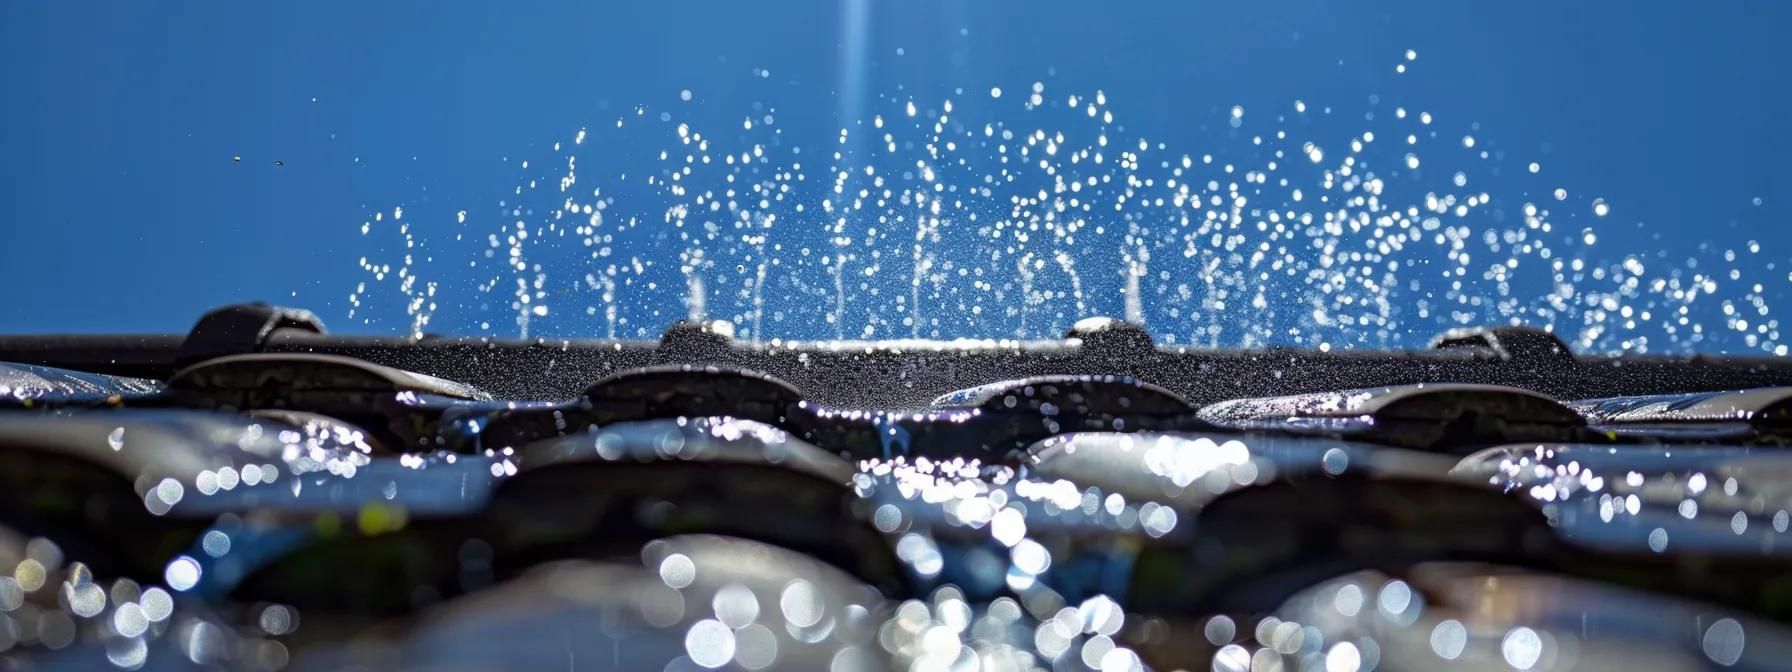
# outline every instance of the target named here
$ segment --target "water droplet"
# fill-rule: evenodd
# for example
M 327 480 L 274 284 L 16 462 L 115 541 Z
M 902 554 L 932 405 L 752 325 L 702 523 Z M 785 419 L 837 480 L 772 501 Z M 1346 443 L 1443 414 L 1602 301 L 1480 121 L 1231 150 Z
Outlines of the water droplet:
M 36 558 L 28 558 L 19 562 L 14 568 L 13 577 L 23 591 L 29 593 L 40 589 L 46 583 L 47 573 L 45 567 Z
M 1404 613 L 1411 604 L 1412 594 L 1410 587 L 1404 582 L 1399 580 L 1392 580 L 1383 587 L 1378 596 L 1378 606 L 1385 615 L 1393 616 Z
M 158 587 L 152 587 L 143 591 L 139 601 L 145 617 L 152 622 L 161 622 L 173 614 L 174 604 L 172 596 L 166 591 Z
M 1125 648 L 1114 648 L 1103 654 L 1099 661 L 1099 672 L 1142 672 L 1143 668 L 1142 661 L 1135 652 Z
M 1331 448 L 1324 453 L 1321 460 L 1323 472 L 1335 476 L 1341 474 L 1347 469 L 1349 462 L 1349 455 L 1340 448 Z
M 1361 653 L 1355 645 L 1349 642 L 1341 642 L 1333 645 L 1326 655 L 1325 660 L 1325 672 L 1358 672 L 1362 664 Z
M 1223 615 L 1218 615 L 1209 619 L 1204 628 L 1204 633 L 1209 643 L 1218 646 L 1231 642 L 1236 635 L 1236 626 L 1232 619 Z
M 148 657 L 148 644 L 143 638 L 133 637 L 112 642 L 106 646 L 106 652 L 107 660 L 117 667 L 125 669 L 136 669 L 142 666 Z
M 259 619 L 259 625 L 263 631 L 270 635 L 277 636 L 288 634 L 292 630 L 293 620 L 293 613 L 288 607 L 281 605 L 270 605 L 261 612 Z
M 203 535 L 201 543 L 203 549 L 206 554 L 214 558 L 226 555 L 232 546 L 228 534 L 218 530 L 210 530 Z
M 743 668 L 750 670 L 759 670 L 769 667 L 775 663 L 778 657 L 778 638 L 771 630 L 762 625 L 754 624 L 735 632 L 736 646 L 734 661 Z
M 177 591 L 186 591 L 196 586 L 201 576 L 201 568 L 197 561 L 190 557 L 182 555 L 173 560 L 167 565 L 164 575 L 164 582 L 171 588 Z
M 1014 546 L 1025 536 L 1027 528 L 1023 515 L 1018 511 L 1012 508 L 1005 508 L 994 515 L 991 525 L 991 533 L 994 538 L 1006 546 Z
M 659 575 L 666 585 L 676 589 L 682 589 L 690 585 L 695 580 L 696 566 L 686 555 L 674 553 L 663 560 L 659 568 Z
M 1735 665 L 1741 659 L 1745 646 L 1745 635 L 1743 626 L 1733 618 L 1722 618 L 1713 623 L 1705 632 L 1702 639 L 1702 649 L 1706 656 L 1720 665 L 1727 666 Z
M 105 608 L 108 599 L 103 588 L 94 583 L 83 583 L 79 585 L 71 585 L 64 583 L 63 588 L 63 596 L 66 600 L 70 611 L 81 618 L 89 618 L 99 615 Z
M 692 661 L 705 668 L 720 668 L 734 658 L 736 651 L 736 641 L 734 633 L 727 625 L 712 619 L 705 619 L 693 625 L 687 633 L 684 640 L 686 653 Z
M 757 618 L 759 611 L 759 604 L 752 590 L 740 584 L 730 584 L 718 590 L 712 601 L 712 606 L 718 620 L 732 628 L 738 629 L 747 626 Z
M 1434 654 L 1446 660 L 1454 660 L 1461 655 L 1466 646 L 1467 640 L 1467 632 L 1465 627 L 1458 621 L 1451 619 L 1442 621 L 1434 627 L 1429 640 L 1431 648 Z
M 890 504 L 883 504 L 877 509 L 873 517 L 874 524 L 881 532 L 893 533 L 901 526 L 902 516 L 900 509 Z
M 788 623 L 799 628 L 808 628 L 820 622 L 825 612 L 825 607 L 815 586 L 807 581 L 799 579 L 791 582 L 782 590 L 779 602 L 781 612 Z
M 1502 655 L 1508 664 L 1520 670 L 1528 670 L 1536 664 L 1542 656 L 1543 641 L 1534 630 L 1524 627 L 1512 629 L 1501 642 Z
M 1249 672 L 1253 669 L 1251 652 L 1242 646 L 1234 644 L 1223 647 L 1215 654 L 1212 666 L 1213 672 Z
M 23 604 L 25 591 L 14 577 L 8 576 L 0 576 L 0 612 L 9 612 L 15 610 Z
M 1339 588 L 1333 600 L 1334 607 L 1341 614 L 1348 617 L 1354 617 L 1359 613 L 1364 601 L 1363 590 L 1355 584 L 1347 584 Z
M 112 620 L 113 629 L 120 635 L 127 638 L 136 637 L 147 631 L 150 622 L 143 610 L 138 604 L 132 603 L 121 604 L 115 611 Z
M 1023 539 L 1011 550 L 1011 560 L 1014 567 L 1030 575 L 1041 575 L 1049 568 L 1051 561 L 1051 556 L 1044 546 L 1030 539 Z

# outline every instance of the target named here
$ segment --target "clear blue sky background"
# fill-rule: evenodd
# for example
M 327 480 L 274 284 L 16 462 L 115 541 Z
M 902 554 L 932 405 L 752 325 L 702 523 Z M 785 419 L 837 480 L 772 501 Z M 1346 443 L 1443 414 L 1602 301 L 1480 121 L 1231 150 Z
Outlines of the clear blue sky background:
M 574 129 L 604 125 L 637 105 L 675 106 L 680 89 L 697 93 L 689 117 L 738 121 L 756 100 L 777 106 L 783 133 L 826 141 L 846 110 L 889 110 L 887 100 L 1001 86 L 1017 95 L 1038 79 L 1060 92 L 1104 90 L 1133 131 L 1174 140 L 1198 155 L 1204 138 L 1225 134 L 1226 109 L 1287 110 L 1294 99 L 1338 107 L 1359 121 L 1371 94 L 1433 112 L 1451 137 L 1468 131 L 1512 155 L 1502 166 L 1509 179 L 1531 160 L 1545 163 L 1547 182 L 1480 185 L 1505 196 L 1541 199 L 1544 184 L 1575 194 L 1564 208 L 1586 216 L 1588 194 L 1613 203 L 1600 244 L 1645 254 L 1761 241 L 1758 264 L 1776 317 L 1792 265 L 1792 229 L 1786 225 L 1792 134 L 1789 126 L 1792 4 L 1781 2 L 1319 2 L 872 2 L 863 31 L 850 30 L 843 2 L 318 2 L 292 3 L 19 1 L 0 6 L 0 332 L 183 331 L 209 306 L 256 299 L 310 307 L 338 330 L 404 331 L 403 309 L 386 297 L 369 324 L 346 318 L 362 255 L 394 260 L 389 239 L 376 246 L 359 228 L 370 215 L 404 205 L 417 221 L 446 222 L 458 209 L 488 214 L 525 178 L 554 179 L 564 169 L 519 170 L 522 159 L 551 164 Z M 496 318 L 445 308 L 436 330 L 472 331 Z M 668 323 L 685 309 L 628 305 L 637 322 Z M 1422 55 L 1406 76 L 1392 70 L 1406 48 Z M 540 330 L 573 337 L 585 328 L 569 322 Z M 1120 313 L 1119 302 L 1102 299 L 1096 312 Z M 856 67 L 845 57 L 857 48 L 869 59 Z M 1379 127 L 1355 122 L 1338 133 Z

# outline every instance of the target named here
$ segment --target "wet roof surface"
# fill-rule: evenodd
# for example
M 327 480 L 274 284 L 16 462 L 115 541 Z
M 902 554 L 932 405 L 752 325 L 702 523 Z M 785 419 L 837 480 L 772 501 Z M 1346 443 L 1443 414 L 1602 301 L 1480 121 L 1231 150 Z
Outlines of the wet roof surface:
M 1212 402 L 1178 392 L 1198 383 L 1174 370 L 967 380 L 923 410 L 832 407 L 803 386 L 727 364 L 669 364 L 612 372 L 570 397 L 507 398 L 432 371 L 404 371 L 352 357 L 278 353 L 264 343 L 249 350 L 185 363 L 156 378 L 28 364 L 6 365 L 7 404 L 0 412 L 0 663 L 35 669 L 526 669 L 699 670 L 1007 669 L 1080 670 L 1784 668 L 1791 615 L 1775 588 L 1786 580 L 1792 468 L 1778 409 L 1788 387 L 1564 399 L 1514 385 L 1441 383 L 1374 385 Z M 1054 352 L 933 349 L 968 363 L 998 357 L 1023 371 Z M 1526 364 L 1471 352 L 1463 367 Z M 1655 363 L 1697 383 L 1699 363 Z M 1413 366 L 1415 354 L 1385 353 L 1384 371 Z

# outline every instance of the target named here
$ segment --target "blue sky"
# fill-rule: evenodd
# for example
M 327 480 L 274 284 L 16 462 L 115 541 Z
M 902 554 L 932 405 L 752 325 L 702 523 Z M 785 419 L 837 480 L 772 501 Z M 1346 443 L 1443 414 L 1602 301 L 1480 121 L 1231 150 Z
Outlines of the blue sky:
M 732 128 L 775 108 L 779 141 L 808 148 L 813 167 L 839 131 L 913 101 L 930 110 L 953 98 L 971 118 L 1034 123 L 1011 106 L 1036 81 L 1058 98 L 1101 90 L 1122 122 L 1108 133 L 1169 143 L 1168 152 L 1262 164 L 1247 137 L 1295 127 L 1334 149 L 1365 129 L 1396 138 L 1392 107 L 1432 113 L 1444 142 L 1469 134 L 1505 158 L 1484 161 L 1431 149 L 1423 169 L 1393 182 L 1414 200 L 1461 169 L 1510 214 L 1562 187 L 1554 234 L 1599 231 L 1589 264 L 1667 254 L 1656 267 L 1759 243 L 1738 265 L 1752 279 L 1716 292 L 1745 308 L 1753 281 L 1766 285 L 1759 300 L 1777 310 L 1792 279 L 1792 231 L 1783 225 L 1792 130 L 1776 121 L 1790 94 L 1775 64 L 1792 62 L 1792 47 L 1776 34 L 1792 15 L 1786 3 L 1341 3 L 1300 0 L 1276 3 L 850 2 L 553 3 L 322 2 L 275 6 L 197 2 L 136 3 L 16 2 L 0 6 L 0 51 L 7 102 L 0 106 L 0 270 L 0 332 L 181 331 L 211 305 L 257 299 L 313 308 L 336 330 L 403 333 L 412 325 L 393 280 L 371 281 L 359 259 L 396 264 L 405 251 L 394 230 L 360 231 L 371 216 L 400 208 L 435 252 L 428 279 L 442 283 L 432 331 L 517 334 L 509 289 L 481 289 L 481 283 L 513 281 L 451 236 L 479 239 L 509 223 L 506 209 L 523 203 L 532 225 L 562 197 L 517 193 L 519 184 L 560 179 L 566 152 L 552 147 L 647 106 L 641 130 L 606 136 L 614 151 L 579 156 L 596 180 L 662 170 L 654 149 L 673 145 L 651 112 L 667 109 L 694 128 Z M 601 336 L 591 297 L 567 298 L 591 262 L 576 241 L 541 248 L 554 313 L 535 322 L 535 335 Z M 1174 288 L 1199 271 L 1167 262 L 1166 243 L 1147 278 L 1143 311 L 1154 329 L 1192 342 L 1194 304 L 1173 311 Z M 630 327 L 653 333 L 689 311 L 685 284 L 673 270 L 618 301 Z M 1075 315 L 1049 296 L 1032 322 L 967 319 L 917 333 L 944 337 L 1050 333 Z M 916 307 L 889 308 L 888 296 L 909 291 L 908 261 L 876 278 L 877 300 L 847 287 L 857 312 L 936 315 L 965 307 L 942 292 Z M 763 326 L 761 336 L 835 336 L 813 302 L 775 280 L 763 288 L 791 319 Z M 1409 345 L 1448 325 L 1409 310 L 1426 293 L 1435 304 L 1446 288 L 1415 285 L 1392 298 L 1409 309 L 1397 329 L 1351 343 Z M 1122 314 L 1123 274 L 1105 270 L 1113 250 L 1089 253 L 1086 312 Z M 704 247 L 645 226 L 615 233 L 632 254 L 678 265 L 678 251 Z M 722 262 L 706 273 L 710 312 L 736 318 L 735 266 Z M 1281 305 L 1302 346 L 1344 330 Z M 1738 338 L 1691 343 L 1695 349 L 1756 350 Z M 915 330 L 888 321 L 870 335 L 906 336 Z M 861 160 L 892 173 L 907 166 L 868 154 Z M 364 306 L 351 319 L 349 296 L 365 281 Z M 717 147 L 755 141 L 715 131 Z M 1648 334 L 1654 350 L 1687 335 Z M 1597 343 L 1608 350 L 1629 341 L 1606 332 Z M 1610 203 L 1610 215 L 1592 218 L 1592 198 Z M 1234 105 L 1246 110 L 1242 128 L 1227 126 Z M 449 227 L 462 210 L 474 221 L 465 231 Z M 1376 161 L 1398 164 L 1400 153 L 1388 145 Z M 1295 99 L 1316 110 L 1291 122 Z M 818 244 L 825 235 L 778 234 Z M 810 226 L 792 210 L 786 227 Z

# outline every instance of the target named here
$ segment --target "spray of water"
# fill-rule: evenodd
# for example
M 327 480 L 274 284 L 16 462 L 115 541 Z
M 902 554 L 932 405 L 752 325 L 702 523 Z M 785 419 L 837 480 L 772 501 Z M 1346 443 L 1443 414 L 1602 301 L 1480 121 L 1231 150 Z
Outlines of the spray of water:
M 1347 138 L 1322 137 L 1312 122 L 1333 112 L 1299 100 L 1262 116 L 1235 105 L 1223 113 L 1227 130 L 1201 151 L 1155 140 L 1116 121 L 1124 109 L 1101 92 L 1052 92 L 1040 81 L 1020 94 L 956 90 L 935 100 L 886 96 L 872 113 L 822 137 L 796 137 L 779 126 L 775 108 L 759 103 L 736 126 L 703 131 L 677 115 L 689 94 L 664 111 L 641 106 L 554 146 L 551 178 L 521 162 L 524 177 L 496 207 L 457 212 L 450 221 L 420 225 L 397 208 L 361 223 L 374 245 L 403 245 L 359 263 L 367 277 L 350 296 L 350 316 L 371 325 L 392 319 L 384 298 L 396 293 L 413 334 L 444 316 L 460 331 L 565 337 L 652 337 L 677 317 L 731 320 L 746 338 L 1051 338 L 1082 316 L 1113 313 L 1147 325 L 1162 343 L 1205 346 L 1412 347 L 1449 327 L 1522 323 L 1552 329 L 1581 350 L 1787 352 L 1767 303 L 1785 287 L 1755 273 L 1778 273 L 1754 241 L 1675 252 L 1608 250 L 1598 234 L 1620 211 L 1602 198 L 1572 199 L 1534 162 L 1518 159 L 1527 186 L 1513 194 L 1477 190 L 1477 171 L 1498 172 L 1509 158 L 1472 134 L 1449 131 L 1430 112 L 1399 106 Z

